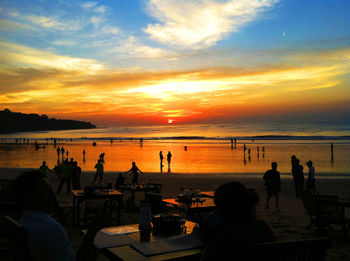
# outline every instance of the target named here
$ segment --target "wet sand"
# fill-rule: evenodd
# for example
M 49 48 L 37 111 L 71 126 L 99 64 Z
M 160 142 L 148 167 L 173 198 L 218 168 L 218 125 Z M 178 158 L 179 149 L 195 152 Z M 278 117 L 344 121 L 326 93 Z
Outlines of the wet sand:
M 175 197 L 180 191 L 182 187 L 197 189 L 202 191 L 213 190 L 221 184 L 231 181 L 238 181 L 243 183 L 246 187 L 254 189 L 259 195 L 260 201 L 256 208 L 257 218 L 265 220 L 273 229 L 279 241 L 313 238 L 323 236 L 318 234 L 315 228 L 307 229 L 310 220 L 300 199 L 295 198 L 294 186 L 291 177 L 286 178 L 282 178 L 282 189 L 280 197 L 280 207 L 281 211 L 279 214 L 274 207 L 274 198 L 270 203 L 270 209 L 265 208 L 266 197 L 262 177 L 257 177 L 253 175 L 245 177 L 241 175 L 229 174 L 195 174 L 157 173 L 145 173 L 140 179 L 140 183 L 145 183 L 149 182 L 162 184 L 162 192 L 163 198 Z M 328 237 L 332 238 L 332 248 L 327 251 L 327 256 L 326 260 L 333 261 L 341 261 L 350 260 L 350 234 L 346 239 L 340 229 L 335 227 L 334 231 L 328 233 Z M 316 187 L 317 193 L 336 195 L 344 197 L 350 197 L 350 179 L 346 178 L 321 178 L 317 180 Z M 81 238 L 80 229 L 69 224 L 66 228 L 71 239 L 74 250 L 79 246 Z M 122 210 L 121 223 L 125 224 L 138 223 L 139 219 L 139 214 L 137 211 L 133 212 L 129 212 Z M 22 172 L 25 169 L 0 168 L 0 178 L 12 178 Z M 84 186 L 92 183 L 94 172 L 83 172 L 81 176 L 81 184 Z M 72 195 L 65 193 L 66 189 L 64 186 L 61 193 L 58 197 L 59 202 L 68 204 L 72 202 Z M 114 183 L 118 173 L 116 172 L 106 172 L 103 179 L 104 183 L 110 182 Z M 52 175 L 48 179 L 49 183 L 57 189 L 59 182 L 58 176 Z M 136 193 L 136 201 L 141 200 L 144 193 Z M 347 209 L 347 217 L 350 218 L 350 209 Z M 105 260 L 102 256 L 97 260 Z M 124 200 L 129 196 L 124 195 Z M 127 182 L 131 179 L 127 177 Z

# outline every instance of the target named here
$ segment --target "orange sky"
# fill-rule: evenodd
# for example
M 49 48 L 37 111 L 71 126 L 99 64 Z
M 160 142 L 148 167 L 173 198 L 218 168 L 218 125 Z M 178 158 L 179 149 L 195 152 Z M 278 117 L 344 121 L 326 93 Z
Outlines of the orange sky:
M 113 10 L 117 10 L 117 6 L 98 5 L 94 2 L 81 2 L 80 10 L 86 15 L 90 14 L 90 32 L 85 31 L 88 25 L 79 29 L 71 28 L 70 38 L 64 34 L 64 27 L 69 19 L 59 21 L 59 16 L 50 8 L 40 15 L 18 6 L 0 6 L 1 22 L 4 28 L 0 30 L 0 106 L 18 112 L 46 114 L 50 117 L 65 118 L 91 121 L 99 126 L 153 124 L 167 123 L 170 118 L 175 123 L 208 122 L 236 122 L 242 120 L 293 120 L 314 121 L 337 119 L 342 122 L 349 115 L 350 93 L 349 83 L 350 61 L 350 50 L 347 34 L 340 30 L 336 36 L 326 37 L 329 32 L 308 38 L 300 28 L 293 34 L 301 34 L 288 41 L 289 34 L 284 31 L 278 32 L 278 40 L 266 37 L 274 31 L 273 27 L 260 38 L 261 46 L 249 46 L 257 34 L 250 31 L 265 26 L 266 21 L 276 26 L 286 10 L 292 10 L 292 3 L 285 1 L 284 6 L 275 4 L 283 1 L 272 1 L 261 10 L 247 3 L 236 9 L 233 1 L 227 1 L 228 6 L 221 6 L 220 1 L 199 1 L 198 11 L 209 13 L 207 24 L 199 23 L 195 16 L 178 18 L 176 14 L 176 1 L 155 1 L 148 1 L 150 5 L 145 11 L 144 24 L 139 34 L 134 34 L 115 21 L 112 28 L 111 15 Z M 215 14 L 224 7 L 233 9 L 222 22 Z M 197 24 L 204 27 L 203 31 L 189 31 L 183 27 L 189 23 Z M 99 37 L 108 33 L 119 37 L 109 39 L 108 46 Z M 77 37 L 90 37 L 88 43 L 81 43 L 74 49 L 74 42 L 78 43 Z M 158 18 L 164 24 L 150 24 L 146 17 Z M 252 14 L 250 19 L 239 13 L 241 9 Z M 207 27 L 216 23 L 223 23 L 224 27 Z M 49 41 L 52 36 L 51 46 Z

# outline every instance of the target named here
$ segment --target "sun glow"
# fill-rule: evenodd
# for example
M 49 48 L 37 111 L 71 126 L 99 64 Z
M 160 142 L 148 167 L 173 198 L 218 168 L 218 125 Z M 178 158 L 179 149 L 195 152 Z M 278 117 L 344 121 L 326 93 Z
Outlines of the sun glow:
M 168 119 L 168 124 L 172 124 L 173 122 L 173 120 L 172 119 Z

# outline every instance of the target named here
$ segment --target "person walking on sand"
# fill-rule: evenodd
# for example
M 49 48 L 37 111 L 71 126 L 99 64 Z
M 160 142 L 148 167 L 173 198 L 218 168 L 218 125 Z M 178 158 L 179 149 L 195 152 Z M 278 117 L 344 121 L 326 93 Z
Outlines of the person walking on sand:
M 313 167 L 313 163 L 310 159 L 306 164 L 307 165 L 309 170 L 308 171 L 308 176 L 306 186 L 306 190 L 311 192 L 314 196 L 315 192 L 315 168 Z
M 164 157 L 162 151 L 159 152 L 160 162 L 160 166 L 163 167 L 163 161 Z
M 275 203 L 276 209 L 279 213 L 280 212 L 279 207 L 279 196 L 281 189 L 281 185 L 280 174 L 278 170 L 277 172 L 277 164 L 276 162 L 272 162 L 271 167 L 273 168 L 265 172 L 263 178 L 265 182 L 265 183 L 267 195 L 266 208 L 269 209 L 269 202 L 271 198 L 271 197 L 275 197 Z
M 143 174 L 141 170 L 137 167 L 135 162 L 132 162 L 132 166 L 131 169 L 123 173 L 126 173 L 124 174 L 131 173 L 132 177 L 132 184 L 134 185 L 138 184 L 138 177 L 140 172 L 141 176 Z
M 94 180 L 93 182 L 95 183 L 97 179 L 98 176 L 100 178 L 100 182 L 102 185 L 102 178 L 104 173 L 104 169 L 101 159 L 99 159 L 95 166 L 96 172 L 95 177 L 94 175 Z
M 172 155 L 170 151 L 169 151 L 167 155 L 167 158 L 168 166 L 170 166 L 171 162 Z

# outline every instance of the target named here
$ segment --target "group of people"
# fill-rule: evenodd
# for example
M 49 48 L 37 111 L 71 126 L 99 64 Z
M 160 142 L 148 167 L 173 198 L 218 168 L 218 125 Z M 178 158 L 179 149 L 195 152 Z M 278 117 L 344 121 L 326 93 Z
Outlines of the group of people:
M 171 152 L 169 151 L 167 155 L 167 162 L 169 167 L 170 167 L 172 156 Z M 161 167 L 165 166 L 163 164 L 164 155 L 163 157 L 163 152 L 161 151 L 159 153 L 160 161 L 160 165 Z
M 65 183 L 66 183 L 67 189 L 67 193 L 70 193 L 71 187 L 71 182 L 72 184 L 72 188 L 76 190 L 81 189 L 80 181 L 81 169 L 78 165 L 77 161 L 75 161 L 72 157 L 69 162 L 68 159 L 64 159 L 61 163 L 56 165 L 55 170 L 56 173 L 61 179 L 60 183 L 57 190 L 57 196 L 61 191 L 64 184 Z
M 280 174 L 277 170 L 277 162 L 272 162 L 271 166 L 272 168 L 265 173 L 263 177 L 265 183 L 267 195 L 266 208 L 269 208 L 269 202 L 272 197 L 276 198 L 275 199 L 276 210 L 279 212 L 279 196 L 281 189 L 281 183 Z M 295 155 L 291 155 L 291 164 L 292 168 L 291 170 L 293 178 L 295 188 L 296 198 L 303 195 L 304 187 L 304 176 L 303 167 L 300 163 L 300 161 Z M 306 185 L 306 190 L 315 195 L 315 169 L 311 160 L 310 160 L 305 163 L 308 167 L 308 175 Z

